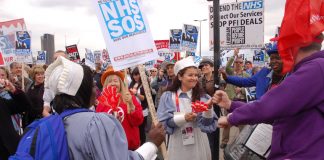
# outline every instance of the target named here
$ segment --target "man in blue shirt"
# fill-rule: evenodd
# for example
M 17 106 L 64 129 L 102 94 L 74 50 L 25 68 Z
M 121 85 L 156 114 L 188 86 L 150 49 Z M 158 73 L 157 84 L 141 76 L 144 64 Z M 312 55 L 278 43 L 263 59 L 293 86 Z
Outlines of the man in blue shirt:
M 223 77 L 226 82 L 240 87 L 251 87 L 256 86 L 256 99 L 258 99 L 267 91 L 272 88 L 277 86 L 282 81 L 283 81 L 286 76 L 281 74 L 282 70 L 283 63 L 279 55 L 276 42 L 274 44 L 270 46 L 266 49 L 268 54 L 270 57 L 270 65 L 269 63 L 270 68 L 265 67 L 263 68 L 257 73 L 251 77 L 246 78 L 235 76 L 228 76 L 225 71 L 220 70 L 221 73 Z

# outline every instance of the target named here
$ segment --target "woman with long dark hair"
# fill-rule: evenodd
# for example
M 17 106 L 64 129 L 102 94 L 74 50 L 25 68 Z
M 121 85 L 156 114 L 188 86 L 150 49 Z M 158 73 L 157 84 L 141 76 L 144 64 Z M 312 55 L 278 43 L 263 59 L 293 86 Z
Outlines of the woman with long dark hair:
M 136 97 L 137 101 L 141 104 L 143 112 L 144 119 L 142 124 L 139 127 L 140 132 L 140 136 L 141 144 L 144 144 L 146 140 L 145 128 L 147 124 L 148 108 L 148 104 L 146 98 L 144 89 L 142 83 L 138 67 L 137 67 L 135 68 L 134 68 L 131 74 L 131 77 L 132 81 L 130 84 L 129 89 L 133 96 L 134 95 Z
M 212 107 L 212 101 L 210 97 L 202 91 L 198 82 L 198 69 L 193 57 L 189 57 L 177 62 L 174 67 L 176 77 L 174 78 L 173 83 L 162 96 L 158 108 L 158 119 L 165 125 L 167 132 L 170 136 L 168 146 L 168 150 L 169 160 L 185 160 L 190 159 L 211 160 L 211 154 L 208 139 L 206 133 L 210 133 L 216 129 L 216 119 Z M 209 107 L 205 111 L 196 113 L 192 107 L 192 103 L 198 101 L 202 101 Z

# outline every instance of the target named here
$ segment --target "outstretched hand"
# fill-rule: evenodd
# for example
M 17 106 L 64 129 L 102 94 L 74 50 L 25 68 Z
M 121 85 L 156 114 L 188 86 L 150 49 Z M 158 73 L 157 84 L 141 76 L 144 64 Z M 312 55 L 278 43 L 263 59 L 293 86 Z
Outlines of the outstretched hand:
M 225 92 L 221 90 L 217 90 L 214 95 L 213 98 L 213 103 L 214 103 L 221 107 L 222 108 L 227 109 L 225 110 L 229 110 L 231 105 L 231 101 L 228 96 Z
M 223 116 L 219 118 L 218 121 L 218 127 L 221 128 L 228 128 L 230 125 L 228 121 L 228 117 L 224 116 Z

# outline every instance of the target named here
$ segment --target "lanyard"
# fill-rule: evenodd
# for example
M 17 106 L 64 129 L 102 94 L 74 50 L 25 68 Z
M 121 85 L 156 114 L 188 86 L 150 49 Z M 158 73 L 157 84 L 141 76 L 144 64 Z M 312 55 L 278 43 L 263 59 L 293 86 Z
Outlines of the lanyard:
M 177 93 L 175 93 L 175 97 L 176 107 L 177 112 L 180 112 L 179 101 L 179 97 Z

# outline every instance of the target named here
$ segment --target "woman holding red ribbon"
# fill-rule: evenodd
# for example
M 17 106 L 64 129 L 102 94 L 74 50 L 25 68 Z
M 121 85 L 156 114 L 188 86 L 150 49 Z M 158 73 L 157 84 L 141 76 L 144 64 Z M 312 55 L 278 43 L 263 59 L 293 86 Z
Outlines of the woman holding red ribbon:
M 125 131 L 128 143 L 128 150 L 136 150 L 140 145 L 139 126 L 143 121 L 142 106 L 137 102 L 136 97 L 130 94 L 125 86 L 123 81 L 125 77 L 123 73 L 119 71 L 114 71 L 110 65 L 103 74 L 101 78 L 101 82 L 103 86 L 103 90 L 100 97 L 98 99 L 99 103 L 96 110 L 98 112 L 106 112 L 115 116 L 121 123 Z
M 162 96 L 158 108 L 158 118 L 165 126 L 167 132 L 170 136 L 168 143 L 168 152 L 169 160 L 185 160 L 190 159 L 211 160 L 211 154 L 207 134 L 216 130 L 215 119 L 216 121 L 216 116 L 212 108 L 212 99 L 206 94 L 201 92 L 202 90 L 198 82 L 198 67 L 199 62 L 195 62 L 195 57 L 189 57 L 177 62 L 174 67 L 176 77 L 173 80 L 173 84 Z

